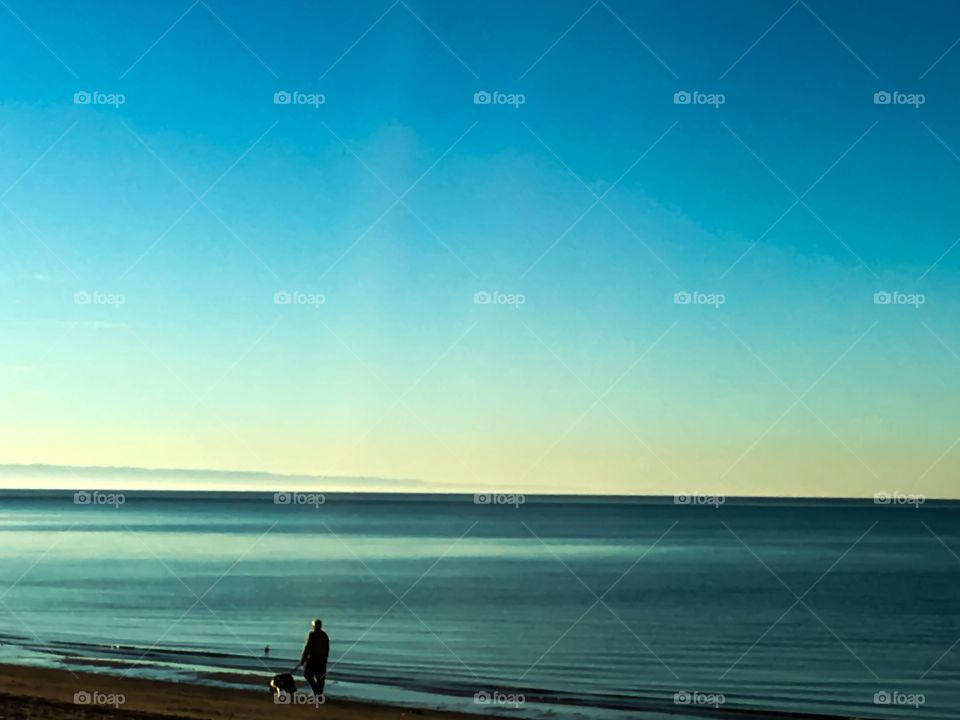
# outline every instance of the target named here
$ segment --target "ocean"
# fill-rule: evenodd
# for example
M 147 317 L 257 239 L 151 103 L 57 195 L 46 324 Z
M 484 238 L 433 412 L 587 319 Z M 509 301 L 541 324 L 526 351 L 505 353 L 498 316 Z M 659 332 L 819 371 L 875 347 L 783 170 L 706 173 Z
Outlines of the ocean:
M 725 502 L 676 504 L 673 498 L 515 497 L 331 494 L 199 493 L 0 491 L 0 661 L 227 685 L 260 685 L 294 666 L 311 620 L 320 617 L 331 639 L 328 695 L 532 718 L 755 717 L 957 718 L 960 710 L 960 504 L 876 504 L 872 501 L 767 501 L 727 498 Z

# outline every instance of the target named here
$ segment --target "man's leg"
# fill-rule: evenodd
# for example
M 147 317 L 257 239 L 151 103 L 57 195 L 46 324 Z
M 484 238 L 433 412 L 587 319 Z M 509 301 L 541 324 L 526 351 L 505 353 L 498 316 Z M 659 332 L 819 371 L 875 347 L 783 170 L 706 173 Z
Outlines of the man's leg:
M 304 669 L 304 677 L 313 690 L 314 694 L 322 694 L 322 681 L 318 691 L 318 675 L 316 665 L 312 664 L 307 664 Z
M 325 662 L 317 666 L 317 673 L 318 679 L 317 684 L 314 688 L 315 695 L 323 695 L 324 691 L 327 667 L 327 663 Z

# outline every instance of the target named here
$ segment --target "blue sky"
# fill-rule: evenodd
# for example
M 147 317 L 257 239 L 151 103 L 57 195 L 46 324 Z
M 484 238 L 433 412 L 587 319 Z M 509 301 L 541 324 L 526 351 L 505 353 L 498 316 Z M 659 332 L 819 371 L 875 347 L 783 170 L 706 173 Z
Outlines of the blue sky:
M 534 3 L 348 2 L 205 3 L 12 3 L 0 13 L 0 52 L 11 71 L 0 78 L 0 275 L 1 459 L 10 463 L 176 467 L 408 478 L 436 485 L 575 492 L 715 492 L 800 495 L 869 495 L 886 489 L 955 497 L 959 339 L 956 326 L 960 224 L 953 196 L 960 170 L 955 77 L 960 65 L 960 12 L 946 4 L 759 3 L 577 2 Z M 523 94 L 523 105 L 476 105 L 479 91 Z M 676 305 L 675 292 L 723 294 L 723 305 Z M 523 296 L 523 305 L 475 305 L 478 290 Z M 320 106 L 274 104 L 279 91 L 324 95 Z M 77 92 L 123 95 L 121 106 L 73 103 Z M 723 96 L 720 107 L 673 102 L 683 92 Z M 922 105 L 874 103 L 881 91 L 922 96 Z M 922 297 L 923 304 L 874 304 L 880 291 Z M 275 304 L 277 292 L 324 298 L 323 304 Z

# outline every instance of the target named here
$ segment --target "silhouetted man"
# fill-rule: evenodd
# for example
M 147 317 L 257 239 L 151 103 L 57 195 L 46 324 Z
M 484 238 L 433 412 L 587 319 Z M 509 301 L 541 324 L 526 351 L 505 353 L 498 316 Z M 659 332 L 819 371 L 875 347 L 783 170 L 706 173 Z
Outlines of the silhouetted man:
M 312 628 L 307 637 L 298 667 L 304 666 L 304 678 L 310 685 L 315 695 L 319 696 L 323 695 L 329 650 L 329 637 L 322 629 L 322 621 L 317 619 L 312 622 Z

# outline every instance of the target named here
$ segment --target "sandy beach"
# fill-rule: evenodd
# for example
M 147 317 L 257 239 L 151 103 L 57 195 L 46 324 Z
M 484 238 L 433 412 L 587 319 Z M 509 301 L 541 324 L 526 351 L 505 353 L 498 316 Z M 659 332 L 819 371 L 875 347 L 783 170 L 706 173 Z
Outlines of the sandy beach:
M 337 720 L 397 720 L 414 717 L 426 720 L 475 720 L 484 716 L 384 706 L 364 703 L 330 700 L 319 708 L 314 705 L 287 706 L 274 703 L 269 692 L 245 691 L 86 673 L 73 673 L 67 670 L 0 665 L 0 720 L 89 720 L 95 718 L 136 718 L 143 720 L 166 718 L 189 718 L 193 720 L 261 720 L 265 718 L 305 718 L 320 710 L 326 718 Z

